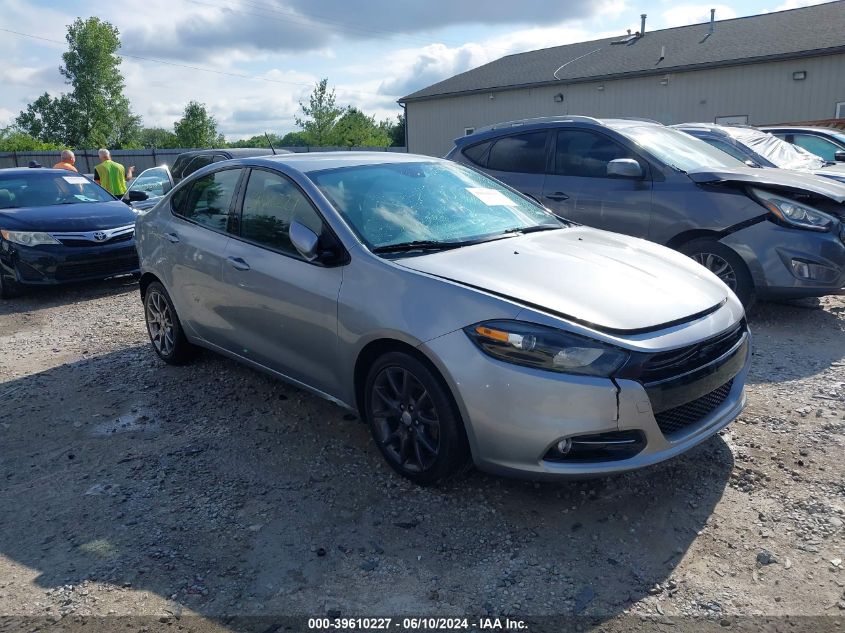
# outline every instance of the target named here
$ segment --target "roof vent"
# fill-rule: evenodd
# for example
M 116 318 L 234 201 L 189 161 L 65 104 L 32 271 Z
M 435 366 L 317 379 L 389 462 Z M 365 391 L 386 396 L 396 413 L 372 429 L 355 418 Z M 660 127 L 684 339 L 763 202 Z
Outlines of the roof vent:
M 631 34 L 629 29 L 628 35 L 619 40 L 613 41 L 612 40 L 611 45 L 620 45 L 627 44 L 638 38 L 638 34 Z
M 714 31 L 715 13 L 716 9 L 715 8 L 711 8 L 710 12 L 711 16 L 710 21 L 708 34 L 712 34 Z
M 645 29 L 647 14 L 643 13 L 645 14 L 641 14 L 641 24 L 640 35 L 641 37 L 645 35 Z

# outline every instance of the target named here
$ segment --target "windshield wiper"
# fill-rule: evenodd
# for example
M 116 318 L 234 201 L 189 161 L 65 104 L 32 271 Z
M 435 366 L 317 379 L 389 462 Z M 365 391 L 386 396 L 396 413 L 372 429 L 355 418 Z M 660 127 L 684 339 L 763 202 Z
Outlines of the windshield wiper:
M 525 227 L 521 227 L 508 229 L 502 232 L 506 234 L 517 233 L 525 234 L 543 231 L 560 229 L 565 227 L 560 225 L 544 224 Z
M 393 253 L 406 252 L 418 250 L 445 250 L 462 247 L 471 244 L 477 243 L 477 241 L 466 241 L 452 242 L 429 240 L 416 240 L 414 241 L 404 242 L 376 247 L 370 250 L 374 253 Z

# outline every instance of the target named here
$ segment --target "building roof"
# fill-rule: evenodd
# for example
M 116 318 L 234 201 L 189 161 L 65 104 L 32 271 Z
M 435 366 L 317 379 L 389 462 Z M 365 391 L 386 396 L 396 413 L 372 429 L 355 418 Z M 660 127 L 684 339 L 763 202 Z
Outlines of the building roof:
M 400 103 L 461 93 L 560 83 L 561 84 L 687 70 L 845 51 L 845 0 L 825 4 L 735 19 L 716 21 L 712 35 L 708 35 L 710 22 L 693 25 L 653 31 L 646 30 L 644 37 L 633 38 L 629 44 L 611 44 L 628 36 L 624 35 L 510 55 L 434 84 L 400 99 Z

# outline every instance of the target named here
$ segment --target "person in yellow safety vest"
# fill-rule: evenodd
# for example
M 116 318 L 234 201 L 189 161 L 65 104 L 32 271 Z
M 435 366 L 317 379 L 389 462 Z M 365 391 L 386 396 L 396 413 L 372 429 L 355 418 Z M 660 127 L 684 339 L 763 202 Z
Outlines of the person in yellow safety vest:
M 112 160 L 109 149 L 99 149 L 98 155 L 102 162 L 95 166 L 94 180 L 113 195 L 117 197 L 122 197 L 127 191 L 126 181 L 132 179 L 134 170 L 134 166 L 130 166 L 126 172 L 123 165 Z

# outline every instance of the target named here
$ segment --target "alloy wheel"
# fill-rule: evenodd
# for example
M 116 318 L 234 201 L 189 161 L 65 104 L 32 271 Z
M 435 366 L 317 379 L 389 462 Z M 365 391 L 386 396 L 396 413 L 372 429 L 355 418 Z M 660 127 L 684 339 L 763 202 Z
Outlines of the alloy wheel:
M 370 406 L 376 439 L 384 449 L 401 468 L 410 472 L 421 473 L 431 468 L 437 458 L 440 448 L 440 420 L 432 397 L 419 379 L 406 369 L 394 366 L 384 368 L 375 378 Z
M 706 268 L 714 274 L 733 291 L 737 291 L 737 282 L 736 273 L 734 269 L 728 261 L 718 255 L 713 253 L 701 252 L 692 255 L 692 259 Z
M 172 310 L 166 298 L 159 292 L 151 289 L 146 302 L 146 319 L 151 341 L 161 355 L 170 357 L 174 348 L 174 326 Z

